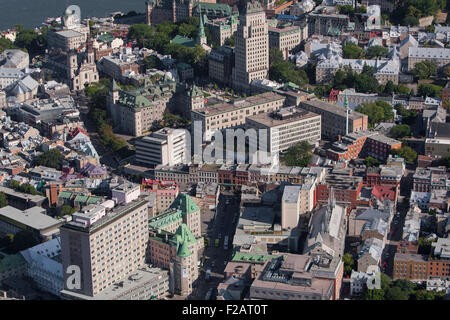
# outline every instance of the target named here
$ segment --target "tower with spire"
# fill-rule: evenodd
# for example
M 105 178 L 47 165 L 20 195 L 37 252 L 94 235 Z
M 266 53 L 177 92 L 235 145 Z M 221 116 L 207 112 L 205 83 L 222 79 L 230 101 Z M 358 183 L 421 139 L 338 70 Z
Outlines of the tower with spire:
M 199 2 L 198 6 L 199 16 L 199 29 L 196 41 L 198 45 L 205 45 L 207 44 L 207 40 L 206 35 L 204 30 L 204 26 L 202 14 L 201 9 L 201 5 Z

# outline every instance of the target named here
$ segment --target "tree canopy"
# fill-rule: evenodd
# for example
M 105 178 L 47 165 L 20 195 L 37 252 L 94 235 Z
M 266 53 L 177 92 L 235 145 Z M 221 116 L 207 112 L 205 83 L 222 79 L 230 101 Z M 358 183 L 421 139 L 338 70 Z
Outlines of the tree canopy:
M 388 121 L 392 120 L 394 118 L 394 114 L 393 109 L 390 104 L 384 101 L 378 101 L 371 103 L 365 103 L 359 106 L 355 110 L 358 112 L 368 115 L 369 126 L 372 127 L 381 122 Z
M 348 43 L 342 47 L 343 53 L 343 57 L 346 59 L 360 59 L 364 58 L 365 54 L 364 50 L 360 47 L 357 45 L 353 43 Z
M 6 196 L 5 193 L 1 192 L 0 193 L 0 208 L 2 208 L 8 205 L 8 201 Z
M 293 166 L 306 167 L 310 162 L 312 158 L 311 152 L 313 148 L 307 141 L 302 141 L 286 150 L 286 152 L 283 157 L 283 162 L 288 166 Z
M 391 129 L 389 133 L 390 136 L 396 139 L 398 139 L 402 138 L 411 134 L 411 129 L 409 125 L 404 124 L 400 124 L 393 127 Z
M 435 62 L 428 60 L 427 60 L 420 62 L 416 63 L 413 70 L 412 69 L 413 74 L 420 78 L 421 79 L 427 79 L 434 75 L 436 75 L 437 71 L 437 67 Z
M 401 148 L 397 150 L 395 149 L 391 150 L 391 154 L 393 155 L 397 155 L 403 158 L 409 163 L 414 163 L 417 157 L 417 152 L 408 146 L 402 146 Z
M 307 75 L 305 71 L 301 69 L 296 68 L 295 64 L 289 61 L 284 61 L 281 51 L 276 48 L 270 48 L 270 58 L 269 79 L 274 81 L 283 83 L 288 82 L 294 83 L 299 86 L 302 86 L 307 84 L 309 80 Z
M 380 164 L 379 160 L 370 156 L 369 156 L 365 159 L 365 163 L 367 167 L 378 167 Z
M 388 48 L 381 46 L 376 45 L 368 48 L 366 55 L 366 58 L 370 59 L 375 58 L 377 58 L 386 57 L 388 53 Z
M 425 83 L 426 84 L 420 84 L 418 88 L 418 95 L 424 97 L 431 97 L 440 98 L 442 95 L 443 87 L 438 85 L 433 84 L 429 84 Z
M 54 168 L 58 170 L 62 170 L 62 164 L 64 157 L 57 148 L 53 148 L 43 153 L 36 158 L 36 162 L 38 166 L 39 165 Z

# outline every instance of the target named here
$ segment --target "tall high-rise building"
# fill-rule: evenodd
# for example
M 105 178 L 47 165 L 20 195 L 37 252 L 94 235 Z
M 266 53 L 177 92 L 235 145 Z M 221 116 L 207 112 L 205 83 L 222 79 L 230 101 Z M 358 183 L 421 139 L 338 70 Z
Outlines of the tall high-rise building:
M 87 207 L 83 212 L 74 214 L 72 221 L 67 223 L 60 228 L 62 257 L 65 283 L 65 293 L 69 296 L 83 296 L 94 297 L 128 276 L 144 265 L 149 236 L 148 211 L 148 201 L 137 199 L 126 204 L 123 204 L 111 209 L 101 205 Z M 80 289 L 67 284 L 72 280 L 70 270 L 74 265 L 80 269 Z
M 239 17 L 239 23 L 235 37 L 235 65 L 232 74 L 232 84 L 234 89 L 241 91 L 248 91 L 252 80 L 257 79 L 266 79 L 269 68 L 269 51 L 268 26 L 264 9 L 258 1 L 251 1 L 242 6 Z

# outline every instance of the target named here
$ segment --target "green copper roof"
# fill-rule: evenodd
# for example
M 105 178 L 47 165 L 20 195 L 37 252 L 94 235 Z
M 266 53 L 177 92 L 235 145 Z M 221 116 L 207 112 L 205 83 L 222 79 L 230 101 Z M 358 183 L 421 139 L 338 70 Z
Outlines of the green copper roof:
M 72 192 L 67 191 L 63 191 L 59 193 L 58 198 L 61 199 L 68 199 L 72 196 Z
M 200 13 L 199 18 L 199 28 L 198 37 L 199 39 L 206 38 L 206 37 L 204 29 L 202 13 L 201 15 Z M 201 13 L 201 4 L 201 3 L 199 3 L 199 9 Z
M 174 201 L 170 207 L 170 208 L 179 210 L 184 214 L 190 214 L 201 210 L 199 208 L 189 195 L 186 194 L 180 193 Z
M 183 242 L 187 242 L 189 245 L 194 243 L 197 241 L 196 240 L 192 233 L 189 229 L 186 224 L 185 225 L 184 223 L 180 225 L 174 235 L 174 240 L 177 244 L 178 245 Z
M 188 247 L 187 241 L 184 241 L 178 249 L 177 253 L 177 257 L 178 256 L 182 258 L 185 258 L 190 256 L 191 254 L 191 252 Z
M 200 88 L 193 84 L 188 90 L 188 96 L 191 97 L 204 96 L 203 93 Z
M 195 47 L 195 42 L 193 39 L 185 37 L 178 35 L 177 35 L 169 42 L 171 43 L 178 44 L 187 47 Z

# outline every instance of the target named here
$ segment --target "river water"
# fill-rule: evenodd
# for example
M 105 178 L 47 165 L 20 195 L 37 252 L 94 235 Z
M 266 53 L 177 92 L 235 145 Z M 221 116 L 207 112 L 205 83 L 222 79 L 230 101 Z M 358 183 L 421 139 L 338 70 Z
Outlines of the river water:
M 22 24 L 27 28 L 32 28 L 40 25 L 47 17 L 57 17 L 62 15 L 66 7 L 70 5 L 78 5 L 81 9 L 82 19 L 88 16 L 103 17 L 108 16 L 110 12 L 120 11 L 127 13 L 130 11 L 145 12 L 145 0 L 0 0 L 0 30 L 8 29 L 18 24 Z

